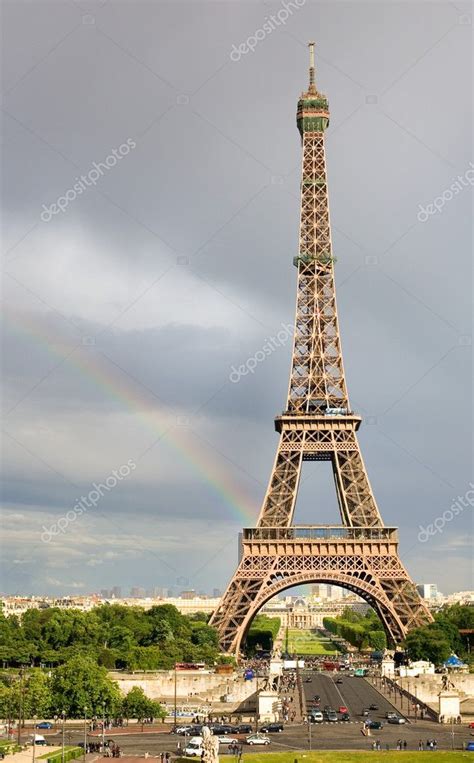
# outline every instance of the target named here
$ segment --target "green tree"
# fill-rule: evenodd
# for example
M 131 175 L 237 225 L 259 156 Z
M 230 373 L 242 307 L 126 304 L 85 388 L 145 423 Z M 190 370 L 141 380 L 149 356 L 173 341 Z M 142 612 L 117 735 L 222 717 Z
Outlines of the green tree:
M 59 667 L 54 672 L 52 682 L 52 704 L 58 713 L 65 711 L 68 717 L 82 717 L 86 706 L 90 715 L 102 715 L 105 702 L 105 711 L 107 715 L 114 715 L 119 711 L 121 704 L 121 698 L 118 685 L 108 677 L 106 668 L 99 666 L 91 657 L 78 655 Z
M 452 650 L 450 644 L 443 631 L 437 628 L 435 622 L 428 626 L 413 629 L 406 635 L 405 644 L 410 659 L 415 660 L 429 660 L 435 664 L 439 664 L 445 661 L 449 656 Z
M 36 716 L 50 717 L 51 712 L 52 697 L 51 688 L 51 682 L 49 676 L 40 669 L 35 669 L 27 676 L 23 699 L 24 717 L 29 718 Z
M 142 687 L 135 686 L 131 689 L 123 700 L 122 707 L 122 712 L 126 718 L 136 718 L 139 722 L 148 717 L 157 718 L 162 718 L 166 717 L 166 712 L 159 702 L 151 699 L 146 696 Z

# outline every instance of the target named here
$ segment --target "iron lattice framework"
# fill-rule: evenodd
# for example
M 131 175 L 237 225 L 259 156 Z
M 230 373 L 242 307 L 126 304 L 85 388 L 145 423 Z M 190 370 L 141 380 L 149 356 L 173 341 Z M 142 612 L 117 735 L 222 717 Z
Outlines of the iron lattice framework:
M 401 642 L 409 628 L 427 623 L 431 618 L 398 555 L 397 529 L 384 527 L 366 472 L 356 434 L 362 419 L 351 412 L 345 380 L 337 313 L 327 185 L 324 134 L 329 122 L 328 100 L 316 90 L 314 68 L 314 44 L 310 43 L 310 80 L 308 90 L 301 95 L 297 110 L 297 123 L 302 139 L 301 207 L 299 253 L 294 260 L 298 273 L 294 342 L 286 411 L 274 421 L 280 436 L 275 462 L 256 528 L 244 530 L 239 566 L 210 622 L 218 629 L 223 650 L 238 654 L 241 642 L 254 616 L 267 600 L 288 587 L 310 582 L 327 582 L 341 585 L 361 595 L 377 610 L 391 643 Z M 342 525 L 299 527 L 292 524 L 303 461 L 331 461 Z

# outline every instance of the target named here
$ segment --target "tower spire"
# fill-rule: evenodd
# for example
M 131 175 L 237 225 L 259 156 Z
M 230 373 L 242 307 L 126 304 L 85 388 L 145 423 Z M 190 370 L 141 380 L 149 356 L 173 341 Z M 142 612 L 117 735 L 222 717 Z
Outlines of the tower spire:
M 309 50 L 310 56 L 309 79 L 309 93 L 316 93 L 315 80 L 315 66 L 314 51 L 315 45 L 314 41 L 308 43 Z

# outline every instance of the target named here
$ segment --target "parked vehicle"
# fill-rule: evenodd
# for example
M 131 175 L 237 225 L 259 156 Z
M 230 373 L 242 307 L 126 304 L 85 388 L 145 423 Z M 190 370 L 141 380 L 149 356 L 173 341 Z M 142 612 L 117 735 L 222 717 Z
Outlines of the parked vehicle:
M 203 749 L 203 738 L 199 736 L 197 737 L 192 737 L 187 744 L 184 750 L 185 756 L 190 757 L 201 757 Z
M 323 722 L 324 718 L 323 713 L 320 711 L 312 711 L 310 714 L 310 718 L 311 722 L 315 723 L 319 723 Z
M 372 711 L 378 711 L 379 708 L 378 707 L 376 704 L 373 703 L 369 705 L 369 709 Z
M 383 728 L 383 723 L 379 721 L 378 721 L 371 720 L 367 721 L 366 726 L 367 728 L 375 730 L 379 730 Z
M 340 706 L 338 710 L 339 713 L 346 713 L 348 712 L 348 708 L 345 706 Z
M 393 718 L 397 718 L 398 716 L 397 712 L 389 711 L 385 713 L 385 718 L 388 719 Z
M 406 722 L 405 718 L 399 716 L 395 716 L 388 719 L 388 723 L 391 724 L 399 724 L 397 725 L 405 724 Z
M 338 721 L 338 717 L 336 712 L 334 711 L 328 711 L 327 716 L 327 720 L 330 722 L 336 722 Z
M 46 746 L 47 744 L 45 737 L 39 734 L 34 734 L 32 737 L 31 743 L 35 745 L 36 746 Z
M 253 728 L 251 724 L 239 724 L 236 729 L 237 733 L 242 734 L 250 734 L 253 732 Z
M 239 740 L 238 739 L 231 736 L 227 736 L 226 735 L 222 736 L 218 737 L 219 744 L 225 744 L 230 745 L 235 744 L 239 744 Z
M 266 745 L 270 744 L 270 739 L 262 734 L 256 733 L 251 735 L 246 738 L 246 743 L 250 745 Z
M 182 726 L 178 726 L 174 729 L 172 733 L 175 733 L 179 735 L 190 734 L 194 729 L 194 727 L 190 725 L 186 725 Z
M 214 724 L 211 728 L 212 734 L 217 736 L 220 735 L 225 735 L 235 733 L 235 730 L 233 726 L 226 724 Z
M 284 728 L 283 724 L 279 723 L 270 723 L 265 725 L 260 728 L 260 732 L 265 733 L 273 733 L 282 732 Z
M 474 743 L 473 741 L 468 741 L 464 750 L 474 752 Z
M 53 724 L 51 722 L 43 721 L 36 724 L 36 726 L 37 729 L 46 729 L 48 730 L 53 728 Z
M 336 681 L 336 684 L 343 684 L 343 680 L 342 678 L 338 678 Z
M 348 712 L 343 712 L 341 716 L 341 721 L 348 721 L 350 720 L 350 716 Z
M 360 716 L 367 717 L 370 715 L 370 709 L 368 708 L 363 708 Z

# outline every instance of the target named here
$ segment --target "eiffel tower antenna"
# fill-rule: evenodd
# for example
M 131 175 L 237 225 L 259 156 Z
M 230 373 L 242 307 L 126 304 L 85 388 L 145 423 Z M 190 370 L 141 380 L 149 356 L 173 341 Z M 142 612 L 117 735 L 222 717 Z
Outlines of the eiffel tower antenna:
M 309 76 L 309 90 L 308 92 L 312 93 L 316 93 L 315 80 L 315 59 L 314 54 L 315 44 L 313 41 L 308 43 L 310 59 Z
M 297 125 L 302 141 L 301 209 L 298 254 L 292 259 L 297 272 L 297 298 L 292 359 L 286 408 L 275 420 L 275 429 L 280 435 L 274 464 L 256 527 L 243 529 L 240 563 L 210 622 L 218 629 L 222 650 L 238 655 L 252 618 L 268 600 L 285 589 L 306 583 L 327 583 L 341 586 L 361 596 L 377 611 L 390 644 L 400 643 L 410 629 L 430 622 L 432 618 L 399 558 L 397 528 L 384 526 L 366 471 L 357 437 L 362 418 L 351 409 L 346 384 L 337 311 L 325 157 L 325 132 L 329 125 L 329 107 L 327 99 L 315 86 L 314 43 L 310 42 L 309 89 L 301 95 L 297 105 Z M 340 515 L 340 524 L 298 526 L 293 521 L 303 461 L 316 462 L 326 461 L 331 463 Z

